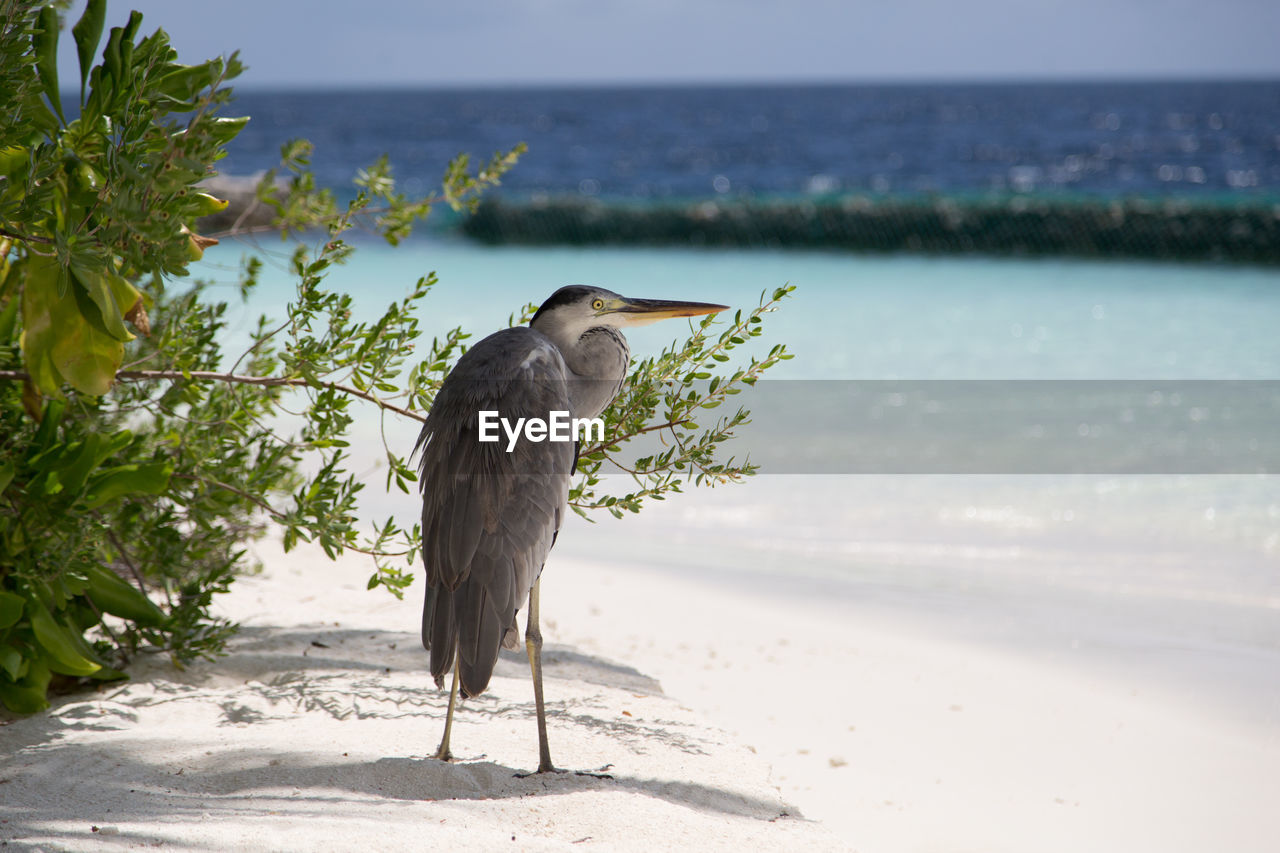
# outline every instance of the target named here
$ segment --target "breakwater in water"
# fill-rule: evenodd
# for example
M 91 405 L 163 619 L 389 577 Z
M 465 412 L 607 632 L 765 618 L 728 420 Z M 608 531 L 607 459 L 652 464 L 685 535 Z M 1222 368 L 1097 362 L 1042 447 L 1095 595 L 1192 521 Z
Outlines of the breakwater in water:
M 1280 264 L 1280 201 L 1213 202 L 1166 199 L 1049 199 L 1017 195 L 998 199 L 904 198 L 856 196 L 818 200 L 717 200 L 658 203 L 565 198 L 523 201 L 488 199 L 460 225 L 467 236 L 489 244 L 645 245 L 756 248 L 811 248 L 890 252 L 967 253 L 1222 261 L 1265 264 Z

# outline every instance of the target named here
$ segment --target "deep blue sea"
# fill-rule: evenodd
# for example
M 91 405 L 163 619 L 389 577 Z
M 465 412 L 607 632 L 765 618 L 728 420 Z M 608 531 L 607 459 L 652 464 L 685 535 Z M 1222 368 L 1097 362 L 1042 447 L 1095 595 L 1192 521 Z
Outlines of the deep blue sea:
M 437 185 L 445 162 L 462 151 L 481 159 L 525 141 L 529 149 L 500 191 L 509 195 L 554 194 L 646 199 L 855 193 L 977 195 L 1015 192 L 1102 196 L 1274 196 L 1280 194 L 1280 82 L 1063 83 L 956 85 L 850 85 L 495 89 L 242 93 L 230 111 L 253 116 L 222 167 L 227 174 L 250 173 L 275 166 L 283 140 L 302 136 L 316 144 L 314 166 L 323 185 L 347 188 L 356 168 L 388 153 L 405 190 L 423 192 Z

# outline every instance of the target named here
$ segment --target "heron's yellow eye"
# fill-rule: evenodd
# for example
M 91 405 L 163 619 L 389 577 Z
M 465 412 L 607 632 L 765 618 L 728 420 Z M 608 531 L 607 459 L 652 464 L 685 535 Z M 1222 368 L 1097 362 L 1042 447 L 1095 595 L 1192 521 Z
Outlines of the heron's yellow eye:
M 592 303 L 592 308 L 595 310 L 600 310 L 604 308 L 604 303 L 602 299 L 596 298 Z

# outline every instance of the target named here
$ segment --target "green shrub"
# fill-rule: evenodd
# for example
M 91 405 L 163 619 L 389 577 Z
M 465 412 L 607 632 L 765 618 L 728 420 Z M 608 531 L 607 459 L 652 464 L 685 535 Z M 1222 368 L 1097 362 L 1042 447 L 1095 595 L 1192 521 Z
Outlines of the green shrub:
M 357 496 L 364 485 L 344 467 L 354 404 L 375 416 L 420 418 L 469 335 L 455 327 L 418 352 L 416 308 L 436 281 L 428 275 L 373 322 L 353 322 L 351 296 L 324 290 L 326 271 L 353 255 L 342 235 L 360 223 L 396 245 L 440 201 L 465 210 L 515 162 L 524 146 L 497 154 L 473 173 L 464 155 L 447 165 L 439 192 L 421 199 L 400 195 L 385 158 L 356 174 L 357 197 L 342 208 L 308 170 L 310 144 L 298 139 L 282 146 L 283 193 L 273 171 L 258 186 L 280 232 L 313 240 L 294 244 L 291 266 L 298 288 L 282 319 L 260 318 L 248 348 L 233 359 L 221 351 L 227 304 L 211 300 L 202 285 L 173 286 L 216 240 L 196 234 L 197 220 L 226 205 L 199 188 L 247 119 L 219 115 L 232 96 L 225 84 L 242 70 L 236 56 L 180 65 L 162 29 L 141 37 L 141 15 L 109 31 L 99 63 L 94 62 L 106 20 L 106 0 L 92 0 L 72 30 L 81 70 L 79 117 L 66 121 L 55 71 L 60 22 L 55 6 L 0 0 L 0 702 L 19 713 L 42 709 L 51 684 L 122 678 L 125 663 L 142 649 L 167 652 L 177 664 L 218 654 L 235 626 L 210 614 L 212 600 L 247 568 L 245 544 L 273 526 L 286 547 L 313 540 L 331 557 L 349 549 L 369 554 L 376 568 L 367 584 L 399 595 L 412 580 L 420 533 L 387 520 L 366 534 L 357 529 Z M 785 287 L 714 337 L 705 322 L 683 343 L 639 366 L 630 391 L 606 417 L 620 428 L 604 447 L 586 448 L 573 502 L 576 510 L 632 511 L 687 482 L 731 482 L 755 470 L 749 464 L 715 459 L 715 449 L 747 415 L 739 410 L 699 427 L 698 417 L 787 355 L 781 347 L 722 378 L 712 375 L 733 348 L 760 334 L 761 316 L 791 289 Z M 620 495 L 599 494 L 599 474 L 630 437 L 665 429 L 680 449 L 624 465 L 637 487 Z M 399 449 L 386 448 L 387 484 L 409 493 L 416 475 Z M 239 293 L 251 292 L 262 262 L 251 255 L 243 264 Z

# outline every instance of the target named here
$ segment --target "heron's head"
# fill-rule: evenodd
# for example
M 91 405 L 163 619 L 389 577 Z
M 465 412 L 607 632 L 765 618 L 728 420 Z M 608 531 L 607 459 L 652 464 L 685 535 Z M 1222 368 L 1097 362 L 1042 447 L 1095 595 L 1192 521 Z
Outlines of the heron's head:
M 605 326 L 618 328 L 648 324 L 662 319 L 713 314 L 728 308 L 724 305 L 698 302 L 627 298 L 603 288 L 580 285 L 571 285 L 559 289 L 542 304 L 529 325 L 555 339 L 575 340 L 589 329 Z

